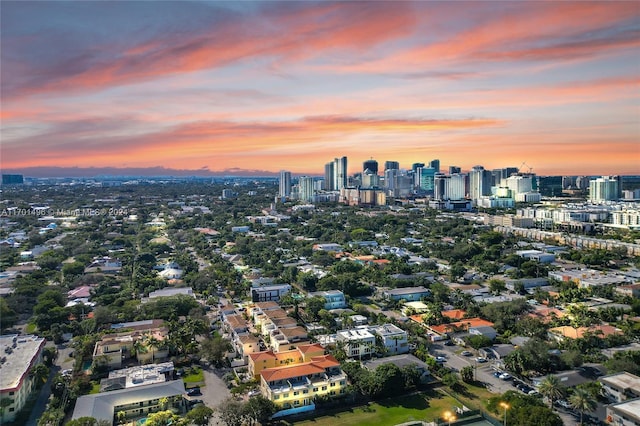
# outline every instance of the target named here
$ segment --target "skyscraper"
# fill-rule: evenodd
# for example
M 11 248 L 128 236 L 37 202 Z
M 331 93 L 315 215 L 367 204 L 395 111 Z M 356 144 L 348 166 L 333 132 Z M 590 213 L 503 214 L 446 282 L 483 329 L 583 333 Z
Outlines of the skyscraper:
M 491 172 L 478 165 L 473 167 L 469 174 L 470 188 L 469 186 L 470 197 L 475 204 L 477 200 L 485 196 L 491 195 L 491 191 L 493 176 Z
M 279 182 L 279 196 L 282 198 L 286 198 L 291 196 L 291 188 L 292 184 L 291 177 L 291 172 L 282 170 L 280 173 Z
M 450 175 L 457 174 L 461 173 L 461 168 L 457 166 L 449 166 L 449 173 Z
M 609 176 L 605 176 L 589 181 L 589 200 L 592 202 L 599 202 L 616 200 L 620 198 L 620 178 L 616 176 L 611 177 Z
M 306 202 L 314 202 L 314 196 L 315 192 L 314 187 L 314 181 L 313 177 L 303 176 L 299 178 L 298 187 L 299 199 Z
M 343 188 L 347 187 L 348 170 L 347 169 L 347 156 L 342 156 L 344 157 L 334 159 L 334 164 L 335 186 L 335 190 L 339 190 Z
M 385 163 L 384 170 L 399 170 L 399 162 L 395 161 L 386 161 Z
M 375 160 L 371 159 L 363 162 L 363 173 L 367 170 L 376 175 L 378 174 L 378 162 Z
M 428 167 L 429 167 L 435 170 L 436 174 L 440 172 L 440 161 L 439 159 L 435 159 L 430 161 Z
M 335 174 L 335 167 L 334 162 L 330 162 L 325 165 L 324 174 L 324 179 L 325 185 L 324 189 L 327 191 L 335 191 L 336 189 L 335 185 L 336 181 Z

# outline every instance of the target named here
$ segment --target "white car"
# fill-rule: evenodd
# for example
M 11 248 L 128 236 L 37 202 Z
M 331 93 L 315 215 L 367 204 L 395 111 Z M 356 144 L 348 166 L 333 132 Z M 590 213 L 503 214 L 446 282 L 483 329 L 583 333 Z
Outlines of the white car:
M 486 363 L 487 361 L 487 359 L 483 357 L 476 357 L 475 360 L 476 362 L 481 363 Z
M 446 358 L 442 356 L 439 356 L 435 357 L 436 362 L 441 363 L 442 363 L 446 362 Z
M 503 380 L 509 380 L 513 377 L 509 374 L 507 373 L 503 373 L 499 375 L 499 378 Z

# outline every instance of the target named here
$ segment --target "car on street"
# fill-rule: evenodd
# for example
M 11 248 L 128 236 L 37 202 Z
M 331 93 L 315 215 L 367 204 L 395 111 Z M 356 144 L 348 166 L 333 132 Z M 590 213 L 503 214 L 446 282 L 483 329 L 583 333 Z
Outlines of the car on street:
M 483 357 L 476 357 L 475 360 L 476 362 L 481 363 L 486 363 L 487 361 L 487 359 Z
M 438 363 L 442 363 L 446 362 L 446 358 L 442 356 L 437 356 L 436 355 L 435 360 Z
M 500 374 L 498 377 L 502 380 L 508 380 L 512 379 L 512 376 L 509 374 L 505 372 L 505 373 Z

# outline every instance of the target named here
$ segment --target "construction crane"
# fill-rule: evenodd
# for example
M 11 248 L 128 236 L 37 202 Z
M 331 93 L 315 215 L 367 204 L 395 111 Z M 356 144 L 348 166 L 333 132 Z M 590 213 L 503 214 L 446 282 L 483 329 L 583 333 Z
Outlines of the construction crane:
M 526 166 L 528 169 L 528 173 L 531 174 L 533 169 L 534 168 L 530 166 L 524 161 L 523 161 L 518 170 L 520 174 L 521 172 L 522 174 L 522 170 L 523 166 Z

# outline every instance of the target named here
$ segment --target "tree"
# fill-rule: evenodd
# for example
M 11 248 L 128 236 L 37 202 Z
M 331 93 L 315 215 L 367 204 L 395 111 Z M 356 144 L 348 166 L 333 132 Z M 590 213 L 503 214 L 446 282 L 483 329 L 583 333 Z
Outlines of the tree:
M 232 398 L 226 398 L 216 409 L 221 421 L 227 426 L 242 426 L 243 422 L 243 404 L 239 402 Z
M 472 383 L 474 380 L 474 367 L 472 366 L 465 366 L 460 370 L 460 374 L 463 381 L 467 383 Z
M 459 385 L 459 378 L 457 374 L 453 372 L 450 372 L 445 374 L 442 378 L 442 383 L 447 386 L 453 389 Z
M 474 335 L 470 336 L 466 339 L 468 344 L 473 348 L 477 350 L 484 347 L 488 347 L 492 345 L 492 341 L 489 337 L 482 335 Z
M 44 383 L 47 381 L 49 374 L 49 369 L 46 365 L 42 364 L 38 364 L 31 370 L 30 374 L 35 381 L 40 384 Z
M 550 407 L 553 411 L 553 405 L 555 400 L 562 398 L 564 395 L 564 390 L 561 385 L 560 381 L 557 376 L 549 375 L 542 380 L 539 385 L 538 390 L 543 396 L 547 397 L 550 401 Z
M 231 350 L 231 346 L 230 342 L 224 339 L 220 336 L 214 336 L 213 338 L 209 338 L 204 340 L 201 344 L 200 355 L 212 364 L 219 366 L 222 362 L 227 352 Z
M 203 426 L 208 425 L 210 420 L 213 413 L 212 409 L 202 404 L 196 406 L 192 409 L 186 414 L 185 418 L 189 423 L 193 423 L 197 426 Z
M 242 412 L 249 421 L 249 425 L 253 425 L 255 423 L 265 424 L 277 410 L 277 406 L 270 400 L 259 395 L 249 399 L 244 405 Z
M 148 414 L 147 420 L 144 425 L 155 426 L 167 426 L 175 423 L 181 418 L 169 410 L 164 410 L 166 411 L 161 411 L 153 413 Z
M 498 295 L 502 292 L 506 290 L 506 285 L 504 281 L 497 279 L 491 279 L 489 282 L 489 288 L 492 294 Z
M 583 388 L 577 387 L 569 398 L 569 402 L 572 407 L 580 412 L 580 424 L 583 425 L 583 420 L 584 412 L 587 411 L 591 412 L 595 410 L 597 405 L 597 401 L 593 396 L 588 390 Z

